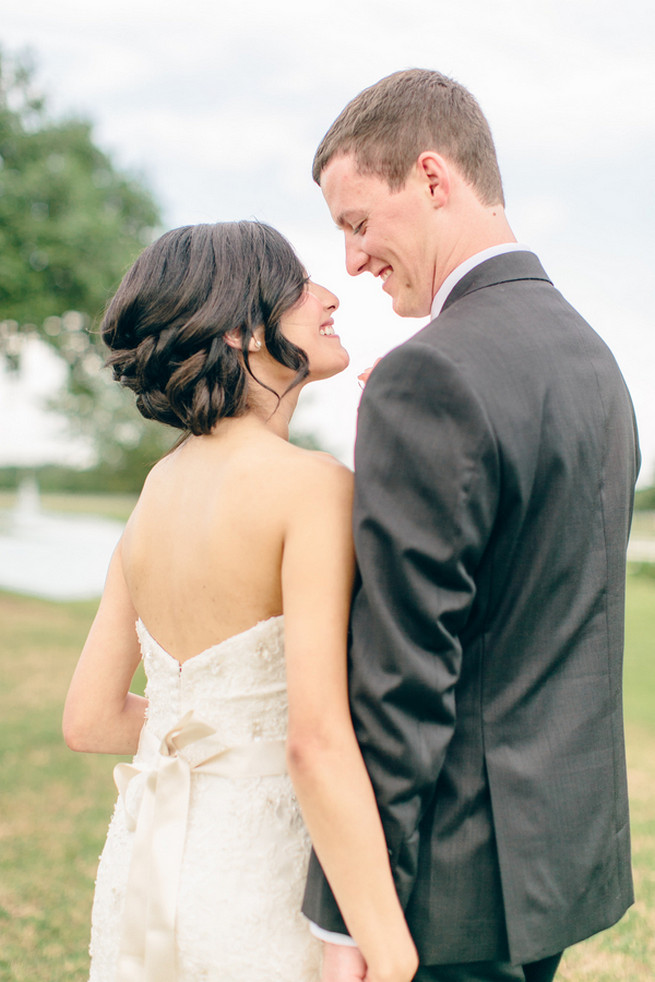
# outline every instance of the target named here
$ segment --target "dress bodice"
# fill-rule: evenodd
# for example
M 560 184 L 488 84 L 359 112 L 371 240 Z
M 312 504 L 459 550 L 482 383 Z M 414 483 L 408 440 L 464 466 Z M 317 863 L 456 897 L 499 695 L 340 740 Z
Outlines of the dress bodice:
M 284 654 L 284 621 L 281 615 L 258 623 L 249 629 L 210 647 L 181 664 L 155 640 L 141 620 L 136 623 L 147 681 L 145 694 L 149 701 L 147 727 L 160 737 L 188 711 L 193 709 L 196 715 L 212 726 L 223 743 L 228 746 L 262 740 L 285 739 L 288 710 Z
M 91 982 L 245 982 L 318 982 L 320 975 L 320 947 L 300 911 L 310 844 L 286 767 L 285 750 L 288 711 L 282 615 L 261 622 L 179 664 L 155 639 L 140 619 L 137 628 L 147 680 L 148 713 L 134 761 L 117 765 L 115 773 L 120 793 L 99 867 L 93 913 Z

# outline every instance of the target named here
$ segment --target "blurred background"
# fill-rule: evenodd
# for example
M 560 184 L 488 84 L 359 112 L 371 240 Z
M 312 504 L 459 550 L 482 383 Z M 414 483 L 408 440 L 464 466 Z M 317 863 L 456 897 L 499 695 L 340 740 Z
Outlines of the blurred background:
M 625 0 L 620 9 L 606 0 L 497 0 L 463 0 L 449 4 L 426 0 L 336 2 L 311 8 L 297 0 L 232 4 L 188 0 L 182 8 L 171 0 L 116 0 L 111 4 L 82 4 L 74 0 L 25 0 L 3 11 L 0 35 L 0 485 L 11 495 L 28 480 L 27 501 L 35 501 L 34 480 L 42 492 L 138 492 L 146 470 L 176 436 L 141 421 L 128 395 L 109 382 L 94 334 L 104 306 L 130 262 L 158 233 L 181 224 L 253 217 L 271 223 L 290 238 L 314 279 L 330 287 L 341 299 L 336 326 L 352 357 L 344 375 L 304 391 L 296 417 L 295 439 L 330 450 L 350 465 L 355 432 L 359 372 L 424 325 L 422 320 L 396 318 L 388 298 L 370 276 L 351 280 L 344 271 L 342 242 L 310 173 L 314 147 L 350 97 L 385 74 L 409 66 L 435 67 L 471 88 L 491 122 L 505 185 L 508 215 L 518 240 L 536 251 L 555 284 L 607 341 L 623 371 L 635 402 L 643 453 L 640 488 L 655 484 L 655 334 L 651 326 L 655 301 L 652 174 L 655 163 L 654 69 L 655 8 L 645 0 Z

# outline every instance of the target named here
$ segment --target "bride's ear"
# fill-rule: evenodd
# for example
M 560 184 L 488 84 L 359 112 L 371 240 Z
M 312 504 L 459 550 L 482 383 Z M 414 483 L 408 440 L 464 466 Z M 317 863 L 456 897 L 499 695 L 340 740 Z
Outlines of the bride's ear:
M 242 343 L 241 334 L 239 330 L 228 332 L 224 335 L 225 343 L 232 347 L 242 351 Z M 248 345 L 248 350 L 249 354 L 259 351 L 262 347 L 262 340 L 254 333 L 249 340 Z

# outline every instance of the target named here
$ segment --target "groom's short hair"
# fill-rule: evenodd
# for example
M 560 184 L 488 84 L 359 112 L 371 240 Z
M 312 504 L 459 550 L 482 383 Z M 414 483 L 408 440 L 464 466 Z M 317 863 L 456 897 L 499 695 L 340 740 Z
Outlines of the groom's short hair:
M 334 156 L 353 155 L 360 173 L 373 174 L 386 180 L 392 191 L 402 188 L 412 166 L 423 151 L 434 150 L 453 162 L 484 204 L 504 204 L 503 189 L 494 145 L 489 126 L 475 98 L 460 84 L 435 70 L 411 69 L 389 75 L 363 91 L 350 102 L 331 126 L 318 147 L 313 164 L 313 179 L 320 185 L 321 173 Z

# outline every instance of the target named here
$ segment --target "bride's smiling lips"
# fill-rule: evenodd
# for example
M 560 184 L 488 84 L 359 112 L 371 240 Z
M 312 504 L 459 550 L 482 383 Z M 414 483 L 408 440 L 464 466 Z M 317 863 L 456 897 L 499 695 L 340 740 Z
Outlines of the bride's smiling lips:
M 339 337 L 334 330 L 334 322 L 332 318 L 320 325 L 319 334 L 322 336 L 333 337 L 337 338 Z

